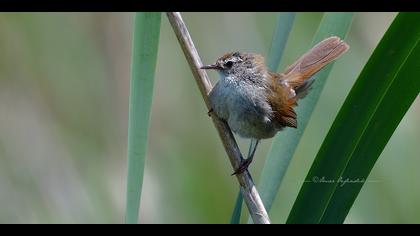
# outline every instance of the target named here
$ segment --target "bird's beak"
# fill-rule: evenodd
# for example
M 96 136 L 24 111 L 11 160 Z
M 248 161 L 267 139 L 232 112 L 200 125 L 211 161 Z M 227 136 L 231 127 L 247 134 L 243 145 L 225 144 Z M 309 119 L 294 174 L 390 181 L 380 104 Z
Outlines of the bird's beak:
M 213 69 L 218 70 L 222 69 L 219 65 L 215 64 L 210 64 L 212 65 L 205 65 L 200 67 L 200 69 Z

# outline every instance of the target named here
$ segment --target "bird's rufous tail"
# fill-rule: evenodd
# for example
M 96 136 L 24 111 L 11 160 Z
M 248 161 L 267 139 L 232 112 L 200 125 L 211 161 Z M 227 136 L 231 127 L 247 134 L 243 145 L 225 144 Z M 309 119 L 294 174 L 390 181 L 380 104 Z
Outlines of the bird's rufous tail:
M 325 66 L 339 57 L 349 49 L 349 45 L 343 41 L 339 37 L 334 36 L 327 38 L 322 41 L 314 46 L 311 50 L 306 53 L 293 64 L 288 67 L 285 72 L 281 73 L 282 80 L 295 90 L 295 97 L 300 98 L 304 96 L 310 87 L 313 82 L 310 78 Z

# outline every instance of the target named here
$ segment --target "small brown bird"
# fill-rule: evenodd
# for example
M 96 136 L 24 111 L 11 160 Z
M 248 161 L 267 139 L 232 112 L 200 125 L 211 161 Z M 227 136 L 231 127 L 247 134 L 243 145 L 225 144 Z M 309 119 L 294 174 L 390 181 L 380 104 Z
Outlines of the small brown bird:
M 228 53 L 218 59 L 215 64 L 200 67 L 203 69 L 213 69 L 219 71 L 220 79 L 209 94 L 211 106 L 209 113 L 215 112 L 219 118 L 227 121 L 232 131 L 245 138 L 251 138 L 248 156 L 234 174 L 240 173 L 247 169 L 253 158 L 259 140 L 273 137 L 279 131 L 286 127 L 297 127 L 297 117 L 293 107 L 297 105 L 297 101 L 306 95 L 314 81 L 312 76 L 348 50 L 349 46 L 338 37 L 334 36 L 325 39 L 316 45 L 282 73 L 275 73 L 268 70 L 265 64 L 263 56 L 256 54 L 240 52 Z

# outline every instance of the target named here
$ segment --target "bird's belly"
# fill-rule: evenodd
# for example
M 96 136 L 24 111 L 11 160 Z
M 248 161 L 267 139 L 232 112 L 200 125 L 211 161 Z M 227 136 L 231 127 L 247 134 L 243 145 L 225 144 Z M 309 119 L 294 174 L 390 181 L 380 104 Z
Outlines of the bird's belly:
M 227 121 L 232 131 L 236 133 L 242 137 L 247 138 L 264 139 L 273 137 L 277 131 L 270 119 L 266 116 L 262 114 L 254 114 L 248 111 L 232 113 Z
M 265 100 L 260 98 L 265 94 L 259 94 L 254 90 L 252 94 L 248 94 L 243 90 L 234 89 L 218 84 L 216 86 L 210 95 L 210 101 L 214 110 L 219 117 L 227 121 L 232 131 L 245 138 L 249 138 L 264 139 L 273 137 L 277 131 L 277 129 L 271 119 L 271 107 Z

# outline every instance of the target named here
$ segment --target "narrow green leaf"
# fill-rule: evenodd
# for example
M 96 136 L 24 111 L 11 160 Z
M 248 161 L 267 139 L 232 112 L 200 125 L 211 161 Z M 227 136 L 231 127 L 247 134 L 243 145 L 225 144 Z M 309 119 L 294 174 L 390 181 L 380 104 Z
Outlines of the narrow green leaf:
M 269 69 L 273 71 L 277 71 L 278 66 L 281 60 L 290 32 L 292 28 L 295 16 L 295 13 L 289 12 L 283 13 L 278 13 L 276 25 L 273 35 L 268 57 L 268 65 Z M 240 221 L 242 202 L 242 196 L 240 191 L 239 191 L 231 221 L 232 222 L 238 222 Z M 251 219 L 249 219 L 249 223 L 253 223 Z
M 126 204 L 126 214 L 125 221 L 130 224 L 137 223 L 139 210 L 145 158 L 146 153 L 148 132 L 150 113 L 153 92 L 154 78 L 157 56 L 160 29 L 161 13 L 135 13 L 134 30 L 132 52 L 131 77 L 129 105 L 128 140 L 128 168 L 127 181 Z
M 358 182 L 366 179 L 386 144 L 406 112 L 419 93 L 420 87 L 420 64 L 420 27 L 412 27 L 420 21 L 420 15 L 416 13 L 399 13 L 385 34 L 362 71 L 335 120 L 318 153 L 289 216 L 287 223 L 342 223 L 364 183 L 348 183 L 343 185 L 343 181 L 349 180 Z M 321 178 L 330 183 L 315 181 Z
M 272 71 L 277 71 L 279 65 L 284 52 L 285 46 L 286 46 L 289 35 L 292 28 L 296 13 L 292 12 L 287 12 L 283 13 L 278 14 L 276 26 L 273 35 L 271 45 L 268 56 L 268 68 Z
M 293 129 L 289 128 L 277 134 L 274 139 L 269 153 L 264 166 L 259 186 L 261 197 L 267 211 L 270 210 L 281 183 L 301 137 L 309 120 L 333 65 L 333 62 L 315 75 L 316 79 L 312 89 L 305 99 L 299 102 L 299 105 L 296 109 L 298 124 L 298 129 Z M 353 16 L 353 13 L 325 13 L 312 42 L 312 46 L 328 37 L 334 35 L 344 38 L 350 27 Z
M 243 199 L 243 197 L 241 191 L 239 191 L 237 197 L 233 213 L 232 212 L 231 222 L 229 223 L 234 224 L 240 224 L 241 212 L 242 205 Z

